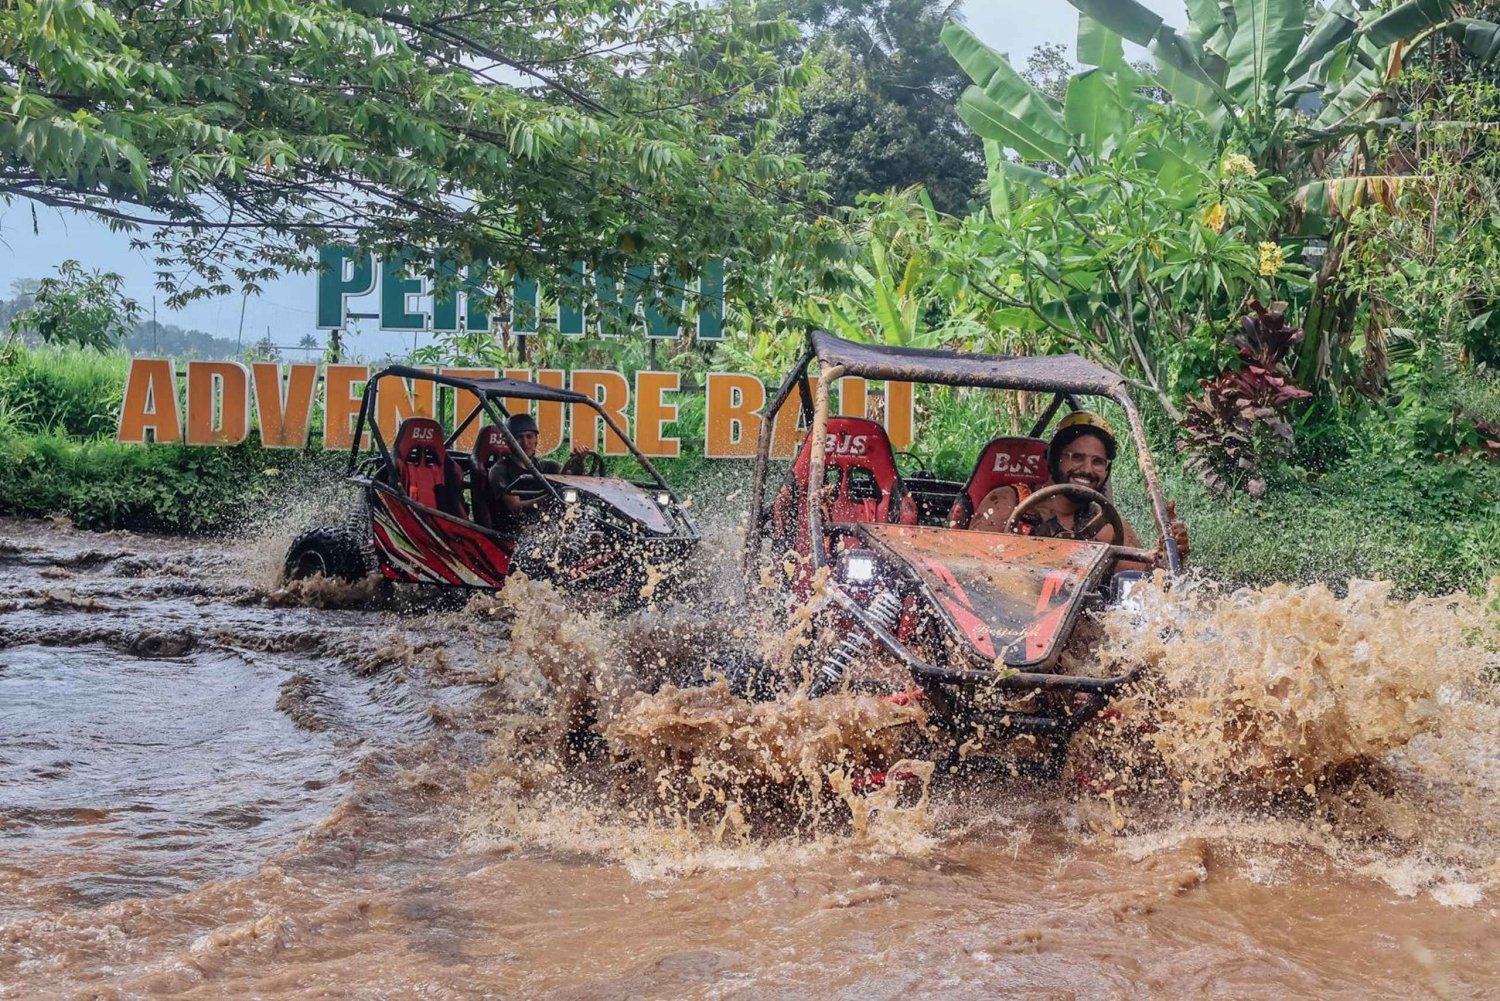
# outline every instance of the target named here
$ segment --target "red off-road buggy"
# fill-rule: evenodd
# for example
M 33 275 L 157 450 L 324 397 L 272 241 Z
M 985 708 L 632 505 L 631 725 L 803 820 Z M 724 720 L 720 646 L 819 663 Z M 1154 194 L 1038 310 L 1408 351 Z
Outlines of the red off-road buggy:
M 813 696 L 845 683 L 888 693 L 895 700 L 924 699 L 930 715 L 953 732 L 954 744 L 979 752 L 1023 735 L 1045 751 L 1046 768 L 1059 767 L 1066 740 L 1134 676 L 1099 678 L 1063 673 L 1058 661 L 1088 609 L 1102 608 L 1125 591 L 1126 575 L 1114 574 L 1119 561 L 1160 562 L 1174 575 L 1181 562 L 1139 414 L 1120 376 L 1079 357 L 1007 357 L 859 344 L 819 331 L 763 413 L 772 414 L 797 392 L 811 429 L 779 486 L 768 485 L 770 427 L 762 427 L 746 549 L 746 573 L 752 587 L 770 582 L 781 594 L 780 607 L 812 601 L 819 633 L 811 658 L 799 667 Z M 1111 498 L 1076 484 L 1049 485 L 1046 431 L 1064 407 L 1077 411 L 1081 396 L 1104 397 L 1123 407 L 1143 482 L 1164 547 L 1162 553 L 1094 542 L 969 530 L 979 502 L 995 487 L 1025 483 L 1034 490 L 1016 509 L 1010 523 L 1060 491 L 1094 503 L 1103 518 L 1120 525 Z M 1053 394 L 1029 435 L 974 442 L 974 470 L 963 483 L 901 474 L 886 430 L 874 420 L 829 414 L 829 387 L 842 376 Z
M 355 426 L 348 476 L 360 489 L 361 501 L 345 525 L 311 529 L 294 539 L 284 563 L 290 579 L 316 575 L 354 580 L 376 572 L 388 581 L 468 588 L 499 588 L 516 569 L 571 591 L 585 591 L 627 608 L 668 594 L 701 536 L 670 486 L 617 423 L 593 398 L 571 391 L 509 378 L 469 379 L 391 365 L 368 381 Z M 507 429 L 507 401 L 538 401 L 591 408 L 624 443 L 650 480 L 637 482 L 606 476 L 603 457 L 592 455 L 592 475 L 543 474 Z M 405 418 L 388 446 L 374 418 L 379 384 L 386 377 L 429 381 L 454 391 L 466 391 L 476 403 L 450 433 L 428 416 Z M 511 490 L 524 499 L 546 497 L 536 516 L 523 524 L 500 525 L 491 520 L 488 473 L 492 466 L 508 458 L 526 470 Z M 482 424 L 472 451 L 461 450 L 456 443 L 475 422 Z M 363 454 L 359 445 L 367 433 L 373 449 Z

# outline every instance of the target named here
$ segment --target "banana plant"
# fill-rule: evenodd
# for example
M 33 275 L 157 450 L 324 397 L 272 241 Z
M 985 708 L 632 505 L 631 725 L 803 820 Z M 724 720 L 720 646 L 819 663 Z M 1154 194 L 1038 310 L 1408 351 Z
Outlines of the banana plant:
M 1447 0 L 1409 0 L 1384 13 L 1359 11 L 1350 0 L 1333 0 L 1325 7 L 1310 0 L 1187 0 L 1189 24 L 1181 34 L 1136 0 L 1068 0 L 1079 12 L 1078 58 L 1086 69 L 1073 77 L 1061 103 L 1030 87 L 1005 58 L 951 21 L 941 34 L 946 47 L 975 83 L 961 95 L 959 113 L 978 135 L 1014 152 L 1021 161 L 1053 163 L 1067 170 L 1081 157 L 1107 157 L 1150 103 L 1140 90 L 1151 83 L 1164 88 L 1178 104 L 1194 107 L 1221 130 L 1242 129 L 1246 121 L 1267 123 L 1273 136 L 1294 128 L 1306 138 L 1328 138 L 1357 131 L 1390 112 L 1386 89 L 1401 73 L 1403 52 L 1434 33 L 1445 33 L 1477 59 L 1500 66 L 1500 24 L 1454 14 L 1457 5 Z M 1124 61 L 1121 39 L 1146 47 L 1155 60 L 1155 75 L 1147 80 Z M 1323 103 L 1311 122 L 1293 111 L 1300 98 L 1316 92 Z
M 968 346 L 985 331 L 949 299 L 940 285 L 951 270 L 940 257 L 954 221 L 937 213 L 925 191 L 916 190 L 875 198 L 872 212 L 864 216 L 848 242 L 860 248 L 860 259 L 848 267 L 852 286 L 833 295 L 809 297 L 805 305 L 806 320 L 849 339 L 905 347 L 927 347 L 960 343 Z

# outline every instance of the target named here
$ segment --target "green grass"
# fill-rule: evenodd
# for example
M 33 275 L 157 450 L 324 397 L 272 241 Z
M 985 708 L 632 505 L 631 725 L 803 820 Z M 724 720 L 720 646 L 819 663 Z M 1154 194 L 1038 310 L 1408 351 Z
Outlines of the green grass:
M 1343 461 L 1325 474 L 1282 475 L 1264 498 L 1214 496 L 1179 466 L 1169 447 L 1154 448 L 1166 496 L 1176 502 L 1178 514 L 1189 527 L 1192 546 L 1190 564 L 1227 583 L 1257 585 L 1280 581 L 1300 583 L 1322 580 L 1339 587 L 1352 578 L 1389 578 L 1403 595 L 1482 591 L 1500 571 L 1500 463 L 1422 461 L 1414 458 L 1394 429 L 1363 433 Z M 1152 524 L 1135 473 L 1127 464 L 1117 464 L 1117 487 L 1122 513 L 1138 527 Z
M 110 353 L 55 347 L 28 348 L 13 345 L 0 351 L 0 429 L 41 434 L 57 434 L 84 439 L 110 434 L 115 430 L 129 361 L 123 353 Z

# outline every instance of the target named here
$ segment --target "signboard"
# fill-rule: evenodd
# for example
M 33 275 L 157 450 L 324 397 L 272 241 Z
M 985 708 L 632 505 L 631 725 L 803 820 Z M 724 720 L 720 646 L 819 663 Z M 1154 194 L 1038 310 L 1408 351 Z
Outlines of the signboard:
M 455 276 L 454 288 L 436 297 L 427 279 L 405 275 L 401 258 L 381 261 L 347 247 L 328 247 L 321 249 L 315 326 L 324 330 L 344 329 L 353 318 L 376 318 L 382 331 L 452 333 L 460 330 L 490 332 L 496 318 L 485 311 L 479 276 L 487 269 L 484 265 L 470 266 L 461 278 L 451 266 L 444 273 Z M 601 275 L 594 275 L 592 301 L 586 303 L 576 294 L 560 294 L 547 321 L 563 336 L 622 336 L 630 332 L 623 323 L 603 320 L 600 303 L 616 307 L 619 314 L 633 318 L 628 325 L 651 339 L 675 339 L 684 333 L 680 321 L 667 313 L 692 317 L 698 340 L 722 340 L 724 304 L 723 261 L 714 261 L 689 282 L 668 282 L 666 313 L 642 294 L 653 274 L 649 268 L 631 268 L 622 283 Z M 516 276 L 507 295 L 499 297 L 507 313 L 500 318 L 514 336 L 536 334 L 544 323 L 542 289 L 537 280 Z M 377 294 L 378 313 L 353 312 L 350 301 Z M 583 264 L 577 264 L 574 272 L 587 279 Z
M 253 430 L 266 448 L 307 448 L 316 413 L 322 412 L 321 446 L 332 449 L 350 449 L 363 390 L 372 373 L 367 365 L 216 361 L 187 361 L 184 392 L 179 393 L 177 363 L 167 358 L 135 358 L 129 369 L 117 435 L 121 442 L 229 446 L 248 440 Z M 643 454 L 653 457 L 675 457 L 681 452 L 680 373 L 668 371 L 637 371 L 632 378 L 607 370 L 505 369 L 444 368 L 436 371 L 464 378 L 512 377 L 572 390 L 593 398 L 632 434 Z M 746 373 L 708 373 L 705 384 L 704 453 L 709 458 L 752 458 L 757 450 L 761 413 L 770 395 L 760 378 Z M 378 388 L 376 422 L 388 442 L 406 416 L 428 416 L 455 428 L 476 405 L 474 394 L 424 381 L 385 376 Z M 559 402 L 505 401 L 509 413 L 532 412 L 540 425 L 538 453 L 547 454 L 563 444 L 592 446 L 608 455 L 627 455 L 627 449 L 589 406 Z M 895 449 L 907 449 L 914 437 L 912 385 L 892 382 L 883 386 L 885 423 Z M 793 394 L 773 422 L 772 456 L 789 459 L 805 431 L 798 394 Z M 835 388 L 840 415 L 866 416 L 870 391 L 864 379 L 844 377 Z M 476 420 L 456 445 L 471 448 L 479 430 Z

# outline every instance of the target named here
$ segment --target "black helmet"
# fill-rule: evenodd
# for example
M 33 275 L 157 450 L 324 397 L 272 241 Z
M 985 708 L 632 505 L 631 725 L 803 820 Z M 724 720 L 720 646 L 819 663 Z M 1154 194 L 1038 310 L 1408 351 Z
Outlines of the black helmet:
M 1117 452 L 1117 442 L 1112 428 L 1102 417 L 1087 411 L 1080 410 L 1069 414 L 1061 420 L 1048 448 L 1048 466 L 1053 482 L 1063 482 L 1058 462 L 1064 449 L 1083 435 L 1093 435 L 1103 443 L 1109 461 L 1114 462 Z
M 508 417 L 507 428 L 512 436 L 517 437 L 524 433 L 539 433 L 539 428 L 535 419 L 530 413 L 519 413 Z

